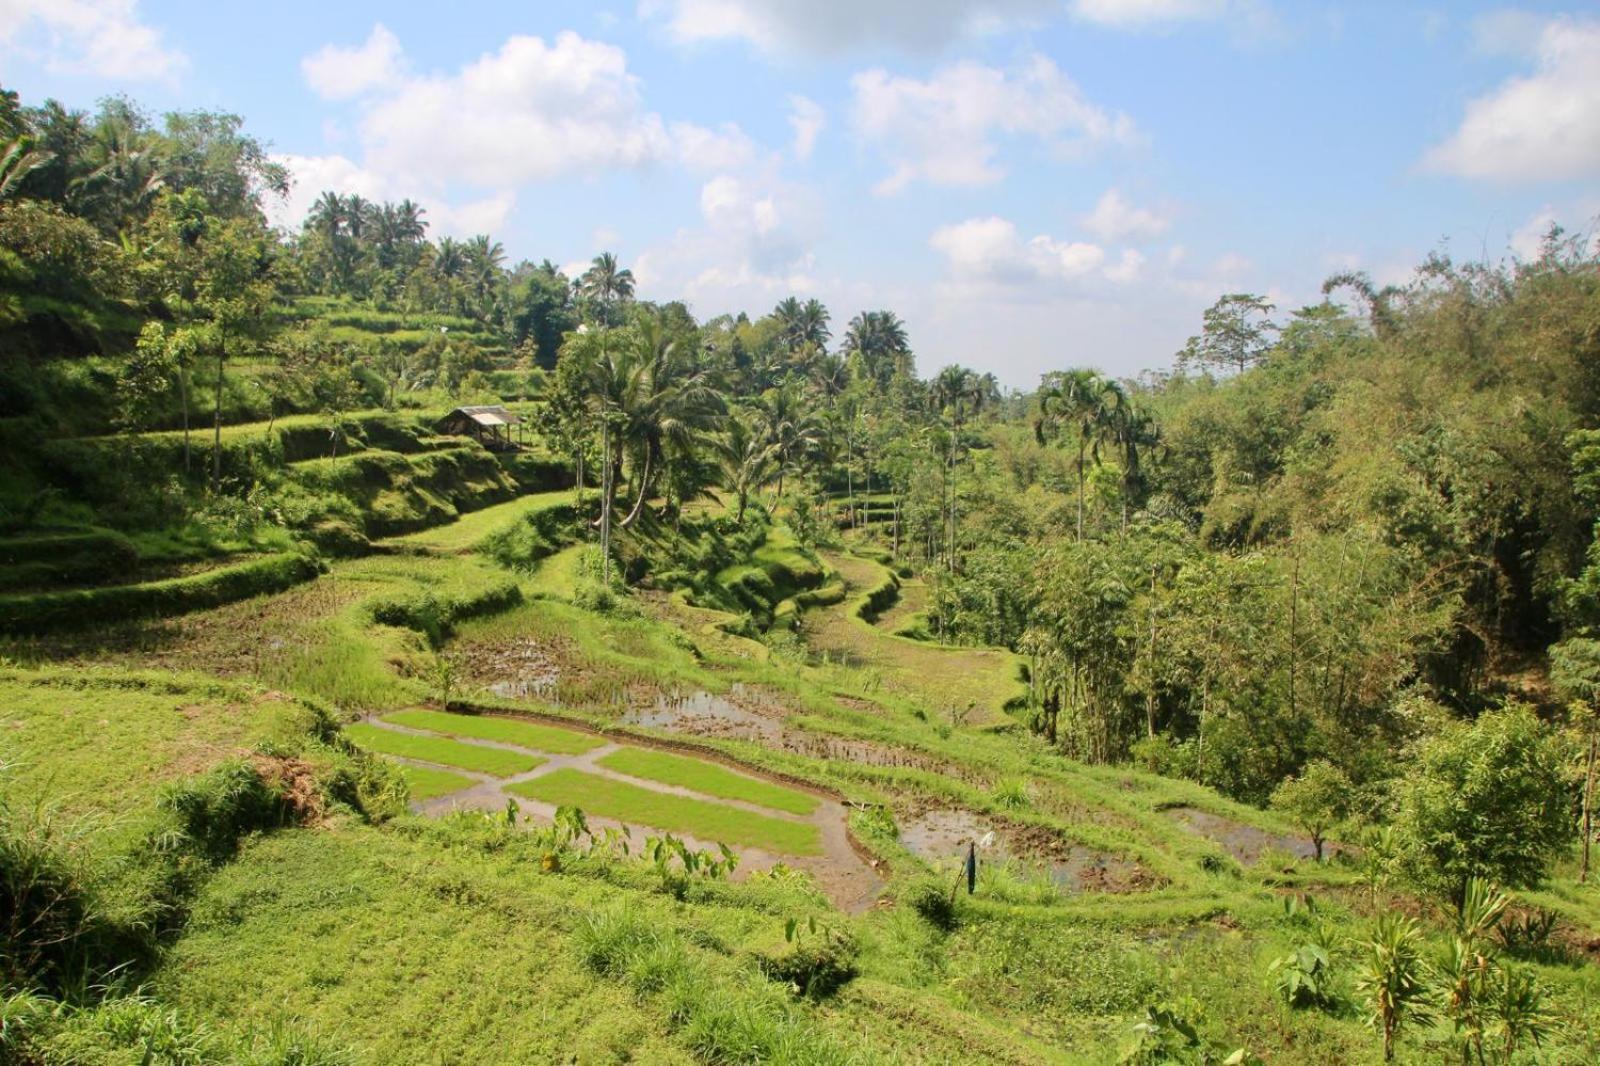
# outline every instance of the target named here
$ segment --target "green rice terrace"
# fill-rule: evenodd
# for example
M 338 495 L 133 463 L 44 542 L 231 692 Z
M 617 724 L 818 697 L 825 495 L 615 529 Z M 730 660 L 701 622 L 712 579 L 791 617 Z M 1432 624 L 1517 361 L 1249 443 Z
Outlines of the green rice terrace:
M 1542 259 L 1462 268 L 1435 257 L 1404 287 L 1336 275 L 1318 305 L 1287 313 L 1244 293 L 1207 310 L 1176 371 L 1133 380 L 1062 367 L 1023 391 L 960 365 L 921 377 L 905 322 L 885 309 L 836 318 L 815 298 L 701 321 L 686 303 L 648 301 L 609 252 L 570 278 L 550 260 L 509 264 L 493 239 L 431 238 L 420 207 L 325 192 L 299 230 L 267 227 L 261 198 L 287 175 L 229 116 L 173 116 L 157 127 L 120 96 L 81 116 L 0 100 L 0 710 L 0 1062 L 37 1066 L 385 1066 L 392 1063 L 907 1064 L 1600 1063 L 1600 872 L 1592 868 L 1600 717 L 1600 265 L 1591 246 L 1552 235 Z

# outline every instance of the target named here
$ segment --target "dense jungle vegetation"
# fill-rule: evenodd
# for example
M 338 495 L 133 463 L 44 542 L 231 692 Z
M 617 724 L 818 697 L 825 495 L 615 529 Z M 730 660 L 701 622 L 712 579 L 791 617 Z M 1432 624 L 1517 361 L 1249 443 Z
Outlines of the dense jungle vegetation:
M 1537 258 L 1483 263 L 1431 256 L 1402 287 L 1336 274 L 1315 306 L 1282 309 L 1251 293 L 1221 294 L 1170 369 L 1126 380 L 1065 366 L 1023 394 L 963 366 L 918 368 L 906 323 L 887 308 L 837 314 L 814 299 L 699 321 L 683 303 L 636 299 L 632 273 L 608 253 L 572 279 L 550 262 L 512 262 L 492 236 L 434 239 L 422 208 L 324 192 L 298 233 L 269 229 L 261 205 L 294 180 L 230 114 L 148 114 L 121 97 L 88 114 L 0 92 L 0 1057 L 19 1062 L 752 1061 L 1595 1061 L 1600 1055 L 1600 897 L 1590 869 L 1600 694 L 1600 263 L 1592 236 L 1551 231 Z M 507 451 L 437 430 L 459 405 L 501 405 L 522 420 Z M 976 893 L 951 888 L 968 841 L 981 841 Z M 700 719 L 676 713 L 681 697 L 715 703 Z

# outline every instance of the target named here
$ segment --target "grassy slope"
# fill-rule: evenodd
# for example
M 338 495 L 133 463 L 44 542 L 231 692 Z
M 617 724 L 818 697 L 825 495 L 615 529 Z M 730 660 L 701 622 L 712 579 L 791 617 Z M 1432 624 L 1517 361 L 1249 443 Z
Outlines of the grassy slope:
M 573 503 L 577 495 L 571 490 L 560 490 L 552 492 L 532 494 L 465 514 L 453 522 L 396 538 L 396 543 L 412 547 L 420 547 L 438 551 L 466 551 L 490 534 L 506 526 L 543 511 Z
M 457 623 L 456 646 L 531 641 L 559 661 L 565 713 L 604 723 L 620 713 L 614 698 L 637 688 L 724 691 L 736 680 L 772 691 L 796 712 L 786 728 L 938 760 L 940 769 L 801 756 L 738 740 L 706 740 L 705 746 L 839 790 L 862 803 L 886 803 L 896 818 L 930 802 L 997 814 L 1137 859 L 1166 884 L 1132 896 L 1006 894 L 989 881 L 986 895 L 962 901 L 959 930 L 940 934 L 903 907 L 843 920 L 862 941 L 861 976 L 829 1004 L 806 1014 L 817 1027 L 912 1061 L 1048 1061 L 1036 1037 L 1081 1058 L 1105 1060 L 1147 1001 L 1191 993 L 1205 1006 L 1207 1031 L 1270 1058 L 1375 1061 L 1376 1042 L 1356 1017 L 1279 1010 L 1266 983 L 1266 966 L 1303 935 L 1282 919 L 1273 889 L 1298 885 L 1319 892 L 1332 919 L 1354 932 L 1367 909 L 1352 873 L 1339 867 L 1239 870 L 1216 846 L 1181 829 L 1161 808 L 1186 803 L 1281 833 L 1288 830 L 1271 815 L 1228 803 L 1201 787 L 1116 768 L 1074 765 L 1022 735 L 991 735 L 917 717 L 925 702 L 875 669 L 728 654 L 668 604 L 657 618 L 603 616 L 542 599 Z M 480 1057 L 493 1049 L 592 1048 L 598 1061 L 619 1045 L 664 1062 L 684 1052 L 654 1003 L 640 1003 L 575 964 L 568 935 L 572 913 L 540 899 L 583 910 L 622 898 L 683 923 L 731 950 L 781 927 L 781 917 L 805 904 L 770 904 L 757 889 L 726 890 L 743 903 L 674 905 L 642 884 L 623 888 L 536 876 L 534 863 L 448 849 L 408 822 L 392 830 L 291 831 L 259 842 L 212 883 L 160 980 L 182 1005 L 225 1024 L 266 1016 L 284 1004 L 387 1061 L 402 1048 L 442 1059 Z M 420 686 L 396 671 L 423 651 L 418 634 L 372 624 L 360 607 L 374 596 L 426 591 L 449 598 L 503 580 L 505 574 L 470 557 L 407 557 L 344 563 L 315 585 L 175 622 L 138 626 L 129 644 L 77 647 L 80 656 L 231 670 L 291 690 L 374 710 L 416 702 Z M 1538 966 L 1565 1023 L 1550 1061 L 1591 1061 L 1579 1027 L 1600 997 L 1594 966 Z M 924 868 L 871 818 L 856 825 L 900 886 Z M 1600 926 L 1600 891 L 1565 884 L 1542 895 L 1575 920 Z M 1443 1034 L 1413 1033 L 1402 1046 L 1403 1059 L 1437 1059 Z M 1003 785 L 1027 781 L 1030 805 L 1008 810 L 995 800 Z M 526 991 L 533 956 L 555 981 Z M 617 1043 L 583 1011 L 617 1019 Z M 60 654 L 72 647 L 20 645 L 22 654 Z M 1347 945 L 1339 964 L 1349 974 L 1356 960 Z M 134 751 L 151 731 L 124 738 Z
M 846 601 L 811 613 L 806 617 L 805 632 L 808 643 L 819 651 L 878 675 L 885 687 L 917 702 L 931 714 L 982 724 L 1004 721 L 1006 703 L 1023 696 L 1019 660 L 1009 652 L 991 649 L 941 647 L 894 636 L 860 617 L 864 596 L 890 578 L 890 571 L 879 562 L 841 553 L 825 553 L 824 560 L 844 577 L 849 593 Z
M 297 701 L 200 676 L 116 670 L 26 670 L 0 667 L 0 794 L 14 810 L 42 809 L 84 839 L 86 850 L 113 854 L 139 840 L 164 788 L 264 744 L 304 735 L 315 714 Z

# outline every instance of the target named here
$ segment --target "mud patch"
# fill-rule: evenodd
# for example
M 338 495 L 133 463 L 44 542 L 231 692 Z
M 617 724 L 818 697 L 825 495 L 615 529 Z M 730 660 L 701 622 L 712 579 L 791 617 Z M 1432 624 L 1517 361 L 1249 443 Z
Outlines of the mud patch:
M 473 681 L 500 698 L 550 700 L 556 695 L 562 673 L 556 660 L 544 646 L 532 639 L 520 639 L 501 644 L 462 644 L 456 652 Z
M 1158 879 L 1132 859 L 1069 842 L 1051 830 L 960 809 L 934 808 L 913 817 L 900 827 L 900 841 L 910 852 L 936 866 L 959 863 L 970 842 L 980 842 L 979 860 L 991 862 L 1015 862 L 1039 868 L 1063 893 L 1095 892 L 1126 893 L 1158 887 Z
M 1308 838 L 1274 833 L 1192 807 L 1167 808 L 1163 813 L 1194 833 L 1221 845 L 1237 862 L 1252 866 L 1269 850 L 1287 853 L 1300 860 L 1314 860 L 1315 848 Z M 1352 850 L 1345 845 L 1325 841 L 1324 854 L 1327 858 Z
M 780 735 L 786 711 L 783 707 L 742 684 L 734 684 L 726 697 L 701 690 L 690 693 L 658 693 L 652 704 L 632 709 L 621 716 L 620 724 L 657 728 L 686 734 L 772 742 Z

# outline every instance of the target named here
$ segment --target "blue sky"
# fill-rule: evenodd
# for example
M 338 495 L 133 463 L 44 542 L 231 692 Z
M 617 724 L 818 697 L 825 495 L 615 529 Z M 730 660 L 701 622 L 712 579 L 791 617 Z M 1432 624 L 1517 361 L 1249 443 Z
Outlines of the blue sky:
M 1549 221 L 1586 231 L 1600 212 L 1600 12 L 1580 4 L 1518 6 L 1250 0 L 646 0 L 608 5 L 280 3 L 271 8 L 150 0 L 0 0 L 0 82 L 33 103 L 52 96 L 85 109 L 106 93 L 126 92 L 150 107 L 233 110 L 296 171 L 297 191 L 271 214 L 290 225 L 322 188 L 423 201 L 436 233 L 493 232 L 513 257 L 575 264 L 612 249 L 639 274 L 641 296 L 687 299 L 698 315 L 766 310 L 790 292 L 827 301 L 839 331 L 855 311 L 888 306 L 905 318 L 924 373 L 960 361 L 1025 388 L 1046 370 L 1087 363 L 1122 375 L 1167 365 L 1211 301 L 1227 290 L 1269 293 L 1285 310 L 1314 300 L 1322 277 L 1348 266 L 1397 282 L 1431 249 L 1470 259 L 1528 253 Z

